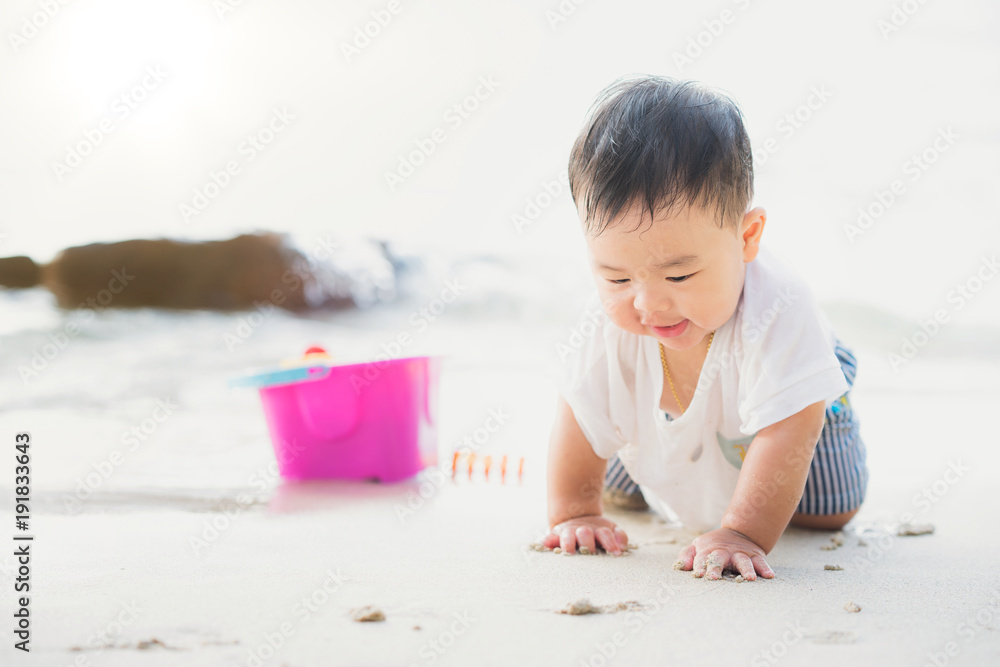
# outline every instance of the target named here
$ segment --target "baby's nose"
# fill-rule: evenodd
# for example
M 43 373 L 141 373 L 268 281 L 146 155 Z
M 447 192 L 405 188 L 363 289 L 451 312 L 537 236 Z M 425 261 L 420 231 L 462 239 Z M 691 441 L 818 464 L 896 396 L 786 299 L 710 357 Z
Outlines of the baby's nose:
M 647 324 L 651 322 L 655 323 L 658 319 L 656 313 L 662 313 L 671 311 L 671 305 L 666 297 L 657 294 L 651 290 L 639 290 L 634 299 L 634 308 L 640 313 L 640 317 L 643 324 Z

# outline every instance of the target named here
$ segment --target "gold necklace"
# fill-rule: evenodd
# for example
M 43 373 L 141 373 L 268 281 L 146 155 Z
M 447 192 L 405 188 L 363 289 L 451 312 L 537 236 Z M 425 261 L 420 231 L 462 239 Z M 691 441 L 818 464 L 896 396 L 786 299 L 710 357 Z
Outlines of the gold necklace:
M 661 363 L 664 370 L 671 390 L 677 404 L 680 408 L 683 415 L 686 409 L 681 403 L 677 394 L 666 362 L 663 344 L 658 342 L 660 354 Z M 714 330 L 710 335 L 708 348 L 706 352 L 706 360 L 711 347 L 712 342 L 714 338 Z

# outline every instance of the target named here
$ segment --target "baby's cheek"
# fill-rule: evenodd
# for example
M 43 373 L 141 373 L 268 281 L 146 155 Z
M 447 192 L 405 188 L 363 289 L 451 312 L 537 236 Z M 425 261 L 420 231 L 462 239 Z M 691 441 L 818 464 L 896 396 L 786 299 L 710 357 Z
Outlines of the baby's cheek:
M 633 306 L 633 301 L 630 296 L 616 295 L 612 295 L 604 298 L 604 306 L 607 313 L 612 320 L 619 326 L 637 321 L 638 317 Z
M 602 306 L 606 313 L 610 316 L 621 306 L 622 296 L 620 290 L 614 290 L 610 288 L 605 284 L 597 283 L 598 288 L 597 290 Z
M 698 295 L 687 304 L 691 314 L 689 317 L 696 322 L 700 322 L 706 325 L 723 323 L 728 320 L 734 308 L 730 306 L 729 295 L 720 290 L 710 291 Z

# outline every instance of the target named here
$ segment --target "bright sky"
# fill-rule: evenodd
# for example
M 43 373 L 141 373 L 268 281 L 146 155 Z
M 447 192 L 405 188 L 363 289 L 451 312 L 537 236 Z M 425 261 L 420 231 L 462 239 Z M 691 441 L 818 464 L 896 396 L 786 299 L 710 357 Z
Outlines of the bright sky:
M 29 254 L 43 261 L 63 247 L 101 240 L 149 237 L 219 238 L 260 227 L 309 235 L 365 234 L 468 253 L 495 253 L 580 267 L 582 247 L 568 193 L 551 183 L 564 173 L 568 149 L 597 91 L 622 74 L 644 72 L 699 79 L 733 93 L 745 110 L 758 161 L 757 200 L 770 214 L 765 241 L 807 277 L 820 298 L 841 298 L 875 305 L 914 318 L 930 316 L 956 284 L 976 274 L 984 256 L 1000 249 L 995 199 L 1000 149 L 995 110 L 1000 99 L 997 5 L 984 1 L 924 2 L 913 15 L 893 15 L 893 2 L 855 0 L 815 7 L 790 0 L 744 0 L 703 3 L 588 0 L 567 16 L 558 11 L 572 2 L 398 2 L 333 3 L 320 0 L 73 0 L 66 4 L 12 0 L 0 6 L 0 146 L 0 255 Z M 1000 300 L 1000 280 L 965 308 L 962 318 L 997 321 Z M 852 240 L 844 232 L 864 208 L 875 214 L 890 195 L 894 201 Z M 533 223 L 518 230 L 512 216 L 532 213 L 528 199 L 543 206 Z M 912 156 L 925 154 L 933 163 L 916 166 Z

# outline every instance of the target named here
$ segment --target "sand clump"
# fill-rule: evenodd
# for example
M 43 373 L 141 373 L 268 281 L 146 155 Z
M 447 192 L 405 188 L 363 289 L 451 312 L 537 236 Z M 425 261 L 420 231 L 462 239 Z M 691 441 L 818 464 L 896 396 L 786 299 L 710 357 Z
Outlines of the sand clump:
M 551 549 L 547 548 L 542 543 L 536 542 L 528 545 L 528 549 L 532 551 L 545 552 L 550 551 L 556 554 L 562 554 L 571 555 L 560 547 L 555 547 Z M 585 546 L 579 546 L 577 552 L 580 555 L 599 555 L 607 552 L 600 548 L 594 551 Z M 638 544 L 629 543 L 621 549 L 623 555 L 639 548 Z
M 831 564 L 828 564 L 824 565 L 824 570 L 829 571 L 842 571 L 844 568 L 839 565 Z
M 861 607 L 852 601 L 848 601 L 844 606 L 844 608 L 847 612 L 854 613 L 860 612 Z
M 822 545 L 820 548 L 821 550 L 830 551 L 834 550 L 844 545 L 844 533 L 839 531 L 830 538 L 830 544 Z
M 730 569 L 726 569 L 723 571 L 722 578 L 724 580 L 730 580 L 736 583 L 743 583 L 751 580 L 746 579 L 742 574 L 735 570 Z
M 711 569 L 715 567 L 719 567 L 724 569 L 727 563 L 722 557 L 717 554 L 714 550 L 706 559 L 705 563 L 706 569 Z
M 581 599 L 572 603 L 558 613 L 573 615 L 582 615 L 596 613 L 601 613 L 601 609 L 591 604 L 589 599 Z
M 181 650 L 176 647 L 169 646 L 159 639 L 154 637 L 148 640 L 141 640 L 136 643 L 134 647 L 130 643 L 126 643 L 118 645 L 114 644 L 103 644 L 100 649 L 121 649 L 150 650 L 156 648 L 161 648 L 167 650 Z M 90 650 L 79 646 L 72 646 L 68 651 L 79 651 Z M 228 642 L 228 644 L 234 644 L 239 642 Z
M 619 602 L 611 605 L 599 606 L 593 605 L 588 598 L 582 598 L 568 605 L 556 613 L 570 615 L 580 615 L 604 613 L 615 613 L 623 611 L 634 611 L 643 609 L 644 605 L 636 601 Z
M 381 622 L 386 620 L 384 613 L 376 607 L 369 605 L 360 608 L 352 609 L 351 614 L 352 620 L 359 622 Z
M 728 580 L 738 583 L 743 583 L 750 580 L 747 579 L 737 571 L 728 568 L 724 568 L 719 581 Z M 684 570 L 684 563 L 680 561 L 676 561 L 673 565 L 673 569 L 678 570 Z M 708 578 L 704 575 L 699 577 L 693 569 L 691 571 L 691 576 L 697 578 Z M 710 568 L 711 563 L 707 564 Z
M 935 530 L 934 525 L 929 523 L 912 524 L 910 523 L 901 523 L 896 528 L 895 532 L 897 536 L 916 536 L 929 534 L 933 534 Z

